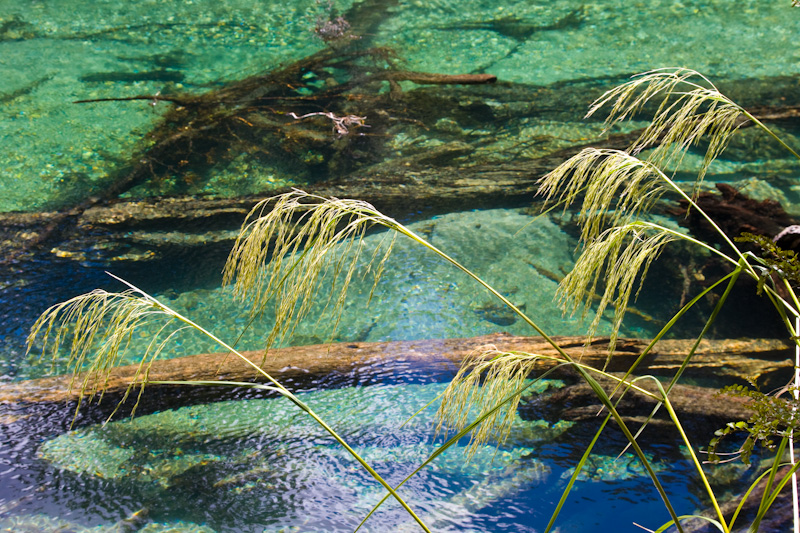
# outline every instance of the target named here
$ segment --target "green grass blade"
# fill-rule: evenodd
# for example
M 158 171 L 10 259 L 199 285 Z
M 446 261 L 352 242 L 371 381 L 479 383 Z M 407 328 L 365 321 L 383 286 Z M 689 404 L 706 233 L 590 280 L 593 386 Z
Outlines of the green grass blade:
M 726 531 L 722 525 L 718 521 L 711 518 L 700 515 L 682 515 L 678 516 L 679 520 L 686 519 L 695 519 L 707 521 L 719 529 L 721 532 L 726 533 Z M 673 525 L 677 526 L 674 521 L 671 520 L 663 525 L 652 533 L 662 533 Z
M 750 495 L 757 486 L 760 481 L 770 474 L 770 470 L 768 469 L 758 476 L 748 488 L 742 497 L 734 513 L 731 518 L 730 525 L 732 528 L 734 524 L 740 513 L 743 509 L 746 502 Z
M 726 533 L 731 529 L 726 522 L 719 505 L 719 501 L 715 495 L 706 475 L 702 468 L 702 466 L 695 453 L 692 445 L 682 426 L 678 417 L 672 406 L 667 393 L 661 384 L 657 379 L 652 378 L 663 397 L 663 404 L 667 410 L 686 447 L 691 457 L 696 470 L 699 476 L 717 514 L 717 518 Z
M 463 428 L 450 438 L 438 448 L 422 463 L 411 473 L 398 484 L 394 489 L 397 490 L 445 451 L 454 445 L 463 437 L 468 434 L 487 418 L 503 407 L 506 404 L 532 386 L 536 382 L 533 382 L 509 395 L 501 402 L 497 404 L 490 410 L 483 413 L 472 422 Z M 357 532 L 366 522 L 391 495 L 387 494 L 371 509 L 354 531 Z M 555 368 L 548 371 L 548 373 L 555 370 Z
M 699 294 L 692 302 L 696 301 L 700 298 L 708 294 L 710 290 L 716 287 L 724 281 L 728 279 L 728 284 L 705 323 L 703 328 L 695 340 L 691 348 L 682 362 L 679 368 L 671 379 L 666 389 L 665 396 L 669 394 L 684 372 L 706 334 L 722 308 L 739 277 L 742 271 L 742 267 L 737 267 L 734 271 L 722 278 L 710 287 Z M 660 409 L 662 402 L 659 402 L 634 436 L 638 437 L 650 421 Z M 624 374 L 623 379 L 627 379 L 644 356 L 640 356 L 628 371 Z M 654 345 L 655 339 L 648 347 Z
M 549 533 L 553 527 L 576 481 L 579 474 L 589 457 L 602 432 L 612 417 L 608 413 L 597 432 L 579 461 L 575 466 L 575 470 L 570 479 L 561 496 L 545 529 L 545 533 Z

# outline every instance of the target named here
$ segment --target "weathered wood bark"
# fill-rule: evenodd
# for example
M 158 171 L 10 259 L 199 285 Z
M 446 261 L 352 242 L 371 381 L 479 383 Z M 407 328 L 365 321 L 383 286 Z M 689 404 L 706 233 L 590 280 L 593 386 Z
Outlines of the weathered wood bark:
M 333 372 L 349 372 L 356 368 L 381 364 L 420 369 L 454 370 L 468 354 L 483 346 L 493 345 L 502 350 L 554 355 L 558 353 L 539 337 L 517 337 L 506 334 L 496 334 L 466 339 L 454 339 L 369 343 L 344 343 L 283 348 L 271 350 L 262 368 L 278 379 L 290 377 L 326 375 Z M 686 375 L 727 377 L 740 380 L 744 377 L 768 379 L 774 374 L 792 369 L 788 348 L 783 342 L 775 340 L 702 341 Z M 224 354 L 204 354 L 155 362 L 148 377 L 151 381 L 189 380 L 260 381 L 260 376 L 249 366 L 235 356 Z M 0 391 L 0 403 L 15 404 L 46 402 L 60 402 L 78 399 L 78 391 L 70 390 L 71 376 L 62 376 L 4 385 Z M 643 361 L 637 372 L 669 376 L 678 369 L 693 341 L 663 340 Z M 595 367 L 602 367 L 608 359 L 608 339 L 597 339 L 586 347 L 584 337 L 555 337 L 556 342 L 573 357 Z M 609 371 L 626 371 L 647 345 L 645 340 L 623 339 L 618 341 L 616 350 L 607 367 Z M 137 367 L 133 365 L 114 369 L 103 388 L 110 394 L 121 393 L 132 383 Z M 245 352 L 246 357 L 261 364 L 263 352 Z
M 669 395 L 671 404 L 681 421 L 682 428 L 692 441 L 705 446 L 714 436 L 715 431 L 731 421 L 747 420 L 752 414 L 747 399 L 718 394 L 720 389 L 678 384 L 673 387 Z M 583 428 L 591 432 L 596 430 L 607 412 L 589 385 L 581 381 L 551 393 L 539 396 L 518 408 L 523 417 L 535 419 L 566 420 L 589 424 Z M 617 409 L 626 425 L 634 432 L 646 422 L 647 426 L 641 437 L 641 441 L 671 443 L 679 437 L 667 410 L 663 407 L 648 421 L 656 404 L 654 399 L 634 390 L 628 390 L 619 401 L 619 390 L 615 397 Z M 639 380 L 636 385 L 656 395 L 661 395 L 653 380 Z M 597 378 L 600 383 L 609 395 L 618 384 L 615 380 Z

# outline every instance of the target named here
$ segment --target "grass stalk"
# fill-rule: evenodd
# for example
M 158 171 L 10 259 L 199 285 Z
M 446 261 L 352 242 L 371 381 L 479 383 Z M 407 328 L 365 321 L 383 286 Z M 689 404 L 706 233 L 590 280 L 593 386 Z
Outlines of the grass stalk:
M 710 499 L 717 515 L 717 519 L 722 526 L 725 533 L 729 533 L 730 529 L 721 510 L 718 500 L 708 479 L 703 470 L 702 465 L 697 456 L 694 450 L 693 445 L 687 435 L 668 397 L 668 393 L 657 379 L 653 379 L 653 381 L 662 395 L 662 402 L 687 449 L 695 468 L 700 478 L 704 488 Z M 679 527 L 677 521 L 675 525 Z
M 273 385 L 268 389 L 279 393 L 293 403 L 310 417 L 332 437 L 379 483 L 395 498 L 424 531 L 430 532 L 427 526 L 395 490 L 331 427 L 304 402 L 299 399 L 262 368 L 212 333 L 195 322 L 170 308 L 137 287 L 113 274 L 108 275 L 127 286 L 130 292 L 125 294 L 130 303 L 135 304 L 137 313 L 149 307 L 151 311 L 144 311 L 143 315 L 160 314 L 183 323 L 187 327 L 199 332 L 216 343 L 230 353 L 237 357 Z M 104 315 L 96 313 L 80 314 L 87 309 L 79 299 L 76 306 L 67 308 L 67 319 L 76 319 L 84 328 L 77 331 L 88 331 L 90 342 L 95 337 Z M 124 339 L 120 339 L 112 333 L 110 341 L 117 351 L 101 352 L 107 359 L 92 362 L 101 370 L 110 372 L 109 361 L 118 361 L 120 348 Z M 156 350 L 146 365 L 147 353 L 140 363 L 138 371 L 129 385 L 128 393 L 137 382 L 144 389 L 147 381 L 149 366 L 158 354 Z M 58 311 L 63 310 L 64 306 L 56 306 L 54 313 L 47 313 L 39 320 L 51 319 L 48 335 Z M 78 360 L 81 364 L 89 347 L 83 344 L 73 344 L 80 352 Z M 127 317 L 124 306 L 113 310 L 113 316 Z M 128 336 L 133 328 L 140 323 L 127 323 L 125 331 Z M 63 335 L 63 330 L 58 330 L 56 340 L 56 345 Z M 29 346 L 36 334 L 34 330 L 29 338 Z M 85 343 L 88 339 L 78 339 Z M 82 387 L 80 397 L 85 392 Z M 138 294 L 138 299 L 131 297 Z M 122 401 L 128 396 L 127 391 Z

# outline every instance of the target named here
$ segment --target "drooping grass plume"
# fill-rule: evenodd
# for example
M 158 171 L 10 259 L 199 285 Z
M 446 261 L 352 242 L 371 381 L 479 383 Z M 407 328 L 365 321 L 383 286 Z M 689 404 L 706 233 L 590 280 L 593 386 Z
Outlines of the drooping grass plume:
M 637 278 L 642 281 L 649 266 L 666 243 L 674 239 L 672 235 L 639 221 L 674 183 L 651 163 L 637 158 L 623 151 L 587 148 L 563 163 L 540 180 L 539 194 L 545 197 L 545 203 L 558 202 L 565 204 L 565 209 L 577 201 L 581 202 L 578 217 L 581 228 L 582 252 L 573 269 L 560 283 L 558 292 L 563 311 L 574 313 L 583 306 L 582 316 L 586 316 L 594 303 L 596 296 L 601 293 L 595 316 L 588 333 L 590 338 L 596 332 L 606 307 L 613 303 L 615 312 L 609 349 L 611 354 Z
M 431 531 L 395 490 L 334 430 L 308 406 L 255 363 L 207 330 L 163 304 L 148 294 L 118 277 L 110 275 L 130 288 L 122 293 L 109 293 L 98 289 L 47 309 L 35 323 L 28 338 L 28 350 L 44 328 L 43 355 L 49 350 L 55 354 L 66 337 L 72 336 L 70 359 L 76 373 L 84 369 L 84 365 L 88 364 L 88 371 L 72 380 L 70 390 L 80 379 L 80 391 L 76 417 L 85 393 L 101 395 L 113 367 L 120 361 L 131 342 L 134 331 L 156 320 L 164 321 L 150 342 L 144 354 L 124 396 L 117 407 L 123 404 L 134 386 L 140 386 L 139 400 L 148 381 L 149 368 L 173 336 L 183 329 L 192 329 L 203 334 L 250 366 L 275 386 L 269 388 L 278 392 L 307 414 L 326 431 L 377 481 L 396 499 L 424 531 Z M 174 321 L 183 324 L 176 329 L 169 328 Z M 161 335 L 169 331 L 163 340 Z
M 591 105 L 587 117 L 594 114 L 607 104 L 611 103 L 611 109 L 606 120 L 606 127 L 631 118 L 653 99 L 661 99 L 651 122 L 629 150 L 634 155 L 647 148 L 656 146 L 648 160 L 662 169 L 667 165 L 679 165 L 689 147 L 697 144 L 703 136 L 709 140 L 705 156 L 696 180 L 696 187 L 701 183 L 711 163 L 726 147 L 732 135 L 744 121 L 738 119 L 743 114 L 748 118 L 754 118 L 740 106 L 721 93 L 707 78 L 694 70 L 682 68 L 662 68 L 643 73 L 630 81 L 606 92 Z
M 470 416 L 479 417 L 487 414 L 514 392 L 523 389 L 523 382 L 535 368 L 539 357 L 531 354 L 515 352 L 503 352 L 492 346 L 487 346 L 473 352 L 466 357 L 459 370 L 444 392 L 437 416 L 437 431 L 446 434 L 449 428 L 461 429 L 468 426 Z M 502 445 L 508 435 L 515 418 L 521 396 L 517 395 L 501 408 L 488 415 L 472 433 L 469 446 L 466 453 L 470 459 L 483 444 L 491 441 Z
M 612 303 L 614 307 L 614 317 L 609 344 L 609 353 L 613 353 L 618 333 L 632 295 L 637 296 L 650 265 L 659 255 L 664 245 L 676 239 L 675 235 L 648 224 L 634 222 L 608 229 L 585 247 L 572 270 L 562 281 L 558 289 L 559 299 L 564 310 L 574 313 L 582 307 L 583 317 L 590 311 L 597 295 L 601 293 L 593 321 L 588 331 L 590 339 L 595 333 L 605 310 Z M 638 289 L 633 292 L 638 280 Z
M 649 210 L 660 198 L 666 190 L 664 176 L 656 167 L 623 151 L 606 149 L 586 148 L 540 179 L 538 194 L 544 197 L 546 204 L 553 202 L 563 203 L 565 210 L 577 200 L 582 202 L 579 212 L 579 222 L 582 228 L 581 239 L 585 242 L 591 242 L 607 227 L 627 224 Z
M 593 103 L 587 115 L 592 115 L 608 104 L 611 108 L 606 123 L 607 127 L 632 117 L 651 101 L 658 104 L 654 119 L 629 150 L 634 154 L 651 146 L 657 146 L 646 161 L 626 151 L 588 148 L 568 160 L 540 180 L 539 194 L 545 197 L 545 204 L 563 202 L 565 210 L 575 202 L 581 202 L 578 219 L 581 226 L 582 254 L 573 272 L 562 281 L 559 290 L 563 307 L 574 312 L 583 304 L 585 316 L 600 285 L 605 284 L 590 335 L 595 332 L 603 312 L 610 303 L 614 304 L 615 316 L 612 332 L 612 348 L 637 275 L 643 277 L 650 263 L 664 244 L 673 239 L 665 233 L 658 237 L 643 237 L 637 221 L 645 216 L 666 191 L 672 190 L 696 208 L 693 199 L 659 168 L 683 157 L 687 149 L 705 136 L 709 142 L 704 162 L 695 182 L 695 191 L 713 159 L 721 153 L 740 124 L 743 115 L 774 136 L 767 128 L 745 110 L 720 93 L 707 78 L 690 69 L 660 69 L 645 73 L 607 92 Z M 742 255 L 725 234 L 717 228 L 721 237 L 729 243 L 735 255 Z M 699 210 L 714 228 L 715 223 Z M 674 238 L 691 238 L 673 233 Z M 623 237 L 630 245 L 622 246 Z
M 144 353 L 138 356 L 140 363 L 121 404 L 137 383 L 142 387 L 150 366 L 164 348 L 166 342 L 182 328 L 173 330 L 170 326 L 176 318 L 176 314 L 145 293 L 132 289 L 119 293 L 110 293 L 103 290 L 96 290 L 50 307 L 35 322 L 27 339 L 28 352 L 40 337 L 43 357 L 49 352 L 55 356 L 66 341 L 70 343 L 67 365 L 74 372 L 69 390 L 79 389 L 78 408 L 85 395 L 92 399 L 98 393 L 101 397 L 112 369 L 122 361 L 131 343 L 134 332 L 148 326 L 161 323 Z
M 327 199 L 296 190 L 258 203 L 246 219 L 224 269 L 224 283 L 233 285 L 235 295 L 250 302 L 252 314 L 261 313 L 272 299 L 275 306 L 275 324 L 266 341 L 267 349 L 278 339 L 292 333 L 298 322 L 307 315 L 324 287 L 326 292 L 326 308 L 332 306 L 335 328 L 345 300 L 347 289 L 356 269 L 366 231 L 377 224 L 400 232 L 402 225 L 383 215 L 368 203 L 354 200 Z M 377 248 L 366 269 L 374 274 L 373 290 L 378 281 L 392 248 L 396 234 L 393 230 L 387 237 L 385 246 Z

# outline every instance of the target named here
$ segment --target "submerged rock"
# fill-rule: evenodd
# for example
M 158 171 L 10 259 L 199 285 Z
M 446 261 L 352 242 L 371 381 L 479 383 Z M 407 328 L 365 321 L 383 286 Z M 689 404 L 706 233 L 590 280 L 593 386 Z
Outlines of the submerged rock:
M 170 494 L 169 506 L 187 506 L 193 518 L 213 511 L 219 523 L 238 520 L 267 527 L 297 527 L 301 532 L 353 528 L 386 493 L 333 439 L 285 398 L 270 398 L 196 405 L 72 431 L 42 444 L 38 456 L 67 472 L 102 480 L 157 506 Z M 429 526 L 439 530 L 479 531 L 473 518 L 489 507 L 550 480 L 551 466 L 537 457 L 537 446 L 564 436 L 574 423 L 516 419 L 508 439 L 499 447 L 483 445 L 468 462 L 463 451 L 466 439 L 441 455 L 408 482 L 401 492 Z M 396 486 L 443 444 L 443 439 L 435 435 L 434 405 L 414 416 L 419 406 L 436 401 L 446 384 L 406 384 L 347 388 L 301 393 L 297 395 L 334 428 L 387 481 Z M 612 458 L 599 456 L 590 458 L 579 479 L 587 481 L 618 481 L 646 475 L 635 457 Z M 412 531 L 418 527 L 391 498 L 379 511 L 377 531 Z M 143 527 L 148 532 L 153 525 L 135 517 L 118 523 L 116 527 Z M 544 381 L 534 385 L 538 394 L 560 383 Z M 172 507 L 154 513 L 172 512 Z M 180 503 L 170 501 L 179 495 Z
M 586 463 L 576 479 L 579 481 L 617 481 L 648 476 L 638 457 L 632 453 L 626 453 L 619 456 L 592 455 L 587 459 Z M 669 470 L 669 465 L 662 462 L 655 461 L 649 456 L 651 468 L 657 473 Z M 570 468 L 562 473 L 561 478 L 568 479 L 574 474 L 575 468 Z
M 167 491 L 181 491 L 194 498 L 201 494 L 218 501 L 232 498 L 260 500 L 272 493 L 285 501 L 275 517 L 283 524 L 302 521 L 307 504 L 315 499 L 324 505 L 346 501 L 347 519 L 362 518 L 383 495 L 385 491 L 360 468 L 353 458 L 302 412 L 282 397 L 198 405 L 76 430 L 42 444 L 38 456 L 64 470 L 130 485 L 153 501 Z M 397 484 L 443 443 L 434 436 L 433 409 L 429 409 L 411 418 L 418 407 L 432 401 L 444 390 L 445 384 L 398 385 L 349 388 L 297 394 L 348 441 L 356 451 L 391 483 Z M 499 449 L 490 445 L 480 448 L 471 460 L 466 461 L 460 444 L 444 453 L 413 479 L 423 481 L 409 486 L 411 501 L 430 501 L 431 493 L 446 490 L 445 505 L 426 506 L 427 521 L 435 525 L 484 508 L 496 501 L 546 480 L 551 469 L 533 456 L 532 444 L 556 438 L 571 426 L 540 421 L 525 421 L 518 418 L 507 442 Z M 387 507 L 400 525 L 407 519 L 392 501 Z
M 108 479 L 135 478 L 148 483 L 158 480 L 165 486 L 192 467 L 222 461 L 253 464 L 258 452 L 269 449 L 273 459 L 291 453 L 292 447 L 311 441 L 315 449 L 332 448 L 324 454 L 331 457 L 347 457 L 334 441 L 327 442 L 326 433 L 306 415 L 285 399 L 273 398 L 245 401 L 229 401 L 186 407 L 72 431 L 43 444 L 39 452 L 40 457 L 63 469 Z M 376 462 L 421 461 L 440 444 L 433 437 L 433 410 L 429 408 L 411 419 L 418 407 L 436 398 L 445 388 L 444 384 L 345 388 L 297 394 L 325 420 L 355 445 L 367 459 Z M 517 419 L 506 447 L 496 454 L 494 446 L 488 446 L 467 464 L 457 453 L 442 455 L 433 467 L 474 472 L 492 467 L 492 459 L 505 463 L 517 458 L 530 449 L 520 447 L 538 440 L 550 440 L 570 427 L 538 420 L 528 421 Z

